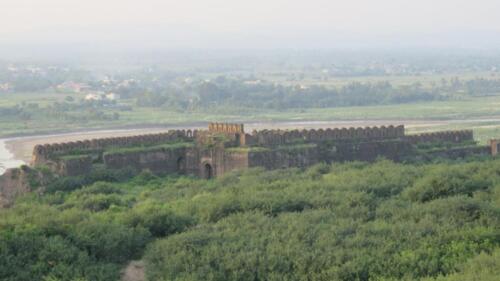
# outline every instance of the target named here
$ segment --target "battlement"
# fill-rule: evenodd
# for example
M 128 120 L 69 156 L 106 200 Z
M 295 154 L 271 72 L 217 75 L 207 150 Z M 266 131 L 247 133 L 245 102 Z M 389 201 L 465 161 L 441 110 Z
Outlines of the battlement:
M 468 141 L 474 141 L 473 134 L 473 130 L 459 130 L 457 131 L 445 131 L 425 133 L 412 135 L 406 135 L 406 140 L 413 144 L 425 142 L 441 142 L 460 143 Z
M 37 160 L 45 160 L 56 154 L 63 154 L 79 150 L 81 151 L 86 150 L 101 150 L 110 147 L 121 147 L 140 145 L 151 145 L 180 140 L 194 140 L 198 132 L 197 130 L 169 130 L 168 132 L 155 134 L 150 134 L 131 136 L 96 139 L 86 140 L 74 142 L 61 143 L 38 145 L 34 147 L 33 156 L 33 162 L 37 164 Z
M 419 151 L 418 143 L 440 142 L 457 144 L 450 147 L 458 147 L 473 141 L 473 134 L 472 130 L 438 132 L 409 135 L 405 135 L 404 125 L 394 126 L 335 128 L 300 130 L 266 130 L 254 131 L 250 134 L 246 133 L 242 124 L 209 123 L 208 130 L 171 130 L 164 133 L 87 140 L 74 142 L 38 145 L 34 148 L 32 165 L 45 164 L 53 170 L 62 175 L 78 175 L 88 173 L 95 163 L 101 163 L 106 167 L 113 169 L 133 167 L 138 170 L 148 169 L 157 173 L 175 173 L 200 175 L 206 178 L 221 175 L 230 170 L 259 166 L 271 168 L 288 167 L 305 167 L 319 162 L 366 161 L 372 161 L 381 156 L 398 161 Z M 483 148 L 474 146 L 472 150 L 449 150 L 438 152 L 451 157 L 461 157 L 468 153 L 485 153 Z M 500 140 L 492 140 L 489 147 L 485 147 L 489 154 L 496 155 L 500 146 Z M 163 144 L 173 143 L 187 143 L 190 149 L 164 149 Z M 103 153 L 114 147 L 118 148 L 137 147 L 141 149 L 117 153 Z M 280 150 L 282 145 L 292 150 Z M 302 144 L 312 144 L 303 147 Z
M 244 125 L 242 124 L 221 123 L 209 123 L 208 128 L 209 132 L 229 133 L 238 133 L 243 134 L 244 132 Z
M 357 128 L 353 127 L 347 128 L 336 128 L 301 130 L 269 130 L 253 131 L 251 135 L 247 135 L 247 144 L 268 146 L 271 145 L 278 145 L 292 143 L 298 140 L 303 140 L 307 142 L 338 141 L 343 140 L 353 140 L 357 139 L 364 140 L 369 140 L 390 139 L 401 138 L 405 136 L 405 130 L 403 125 L 395 126 L 389 126 Z

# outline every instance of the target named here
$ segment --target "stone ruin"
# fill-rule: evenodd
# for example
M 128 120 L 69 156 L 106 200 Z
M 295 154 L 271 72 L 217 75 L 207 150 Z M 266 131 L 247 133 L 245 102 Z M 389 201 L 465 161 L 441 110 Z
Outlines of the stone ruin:
M 336 128 L 301 130 L 263 130 L 246 133 L 242 124 L 210 123 L 207 130 L 171 130 L 164 133 L 121 137 L 85 140 L 75 142 L 38 145 L 34 148 L 31 167 L 26 166 L 16 169 L 9 169 L 0 179 L 0 208 L 9 206 L 17 195 L 30 192 L 30 183 L 34 176 L 44 182 L 44 170 L 31 168 L 44 166 L 60 176 L 86 176 L 94 169 L 108 169 L 112 170 L 127 169 L 136 171 L 147 170 L 157 174 L 181 174 L 192 175 L 208 179 L 219 176 L 231 171 L 259 167 L 274 169 L 293 167 L 303 168 L 319 163 L 333 163 L 349 161 L 373 161 L 380 157 L 395 161 L 420 160 L 431 160 L 437 157 L 452 159 L 461 158 L 473 155 L 487 155 L 496 156 L 500 148 L 500 139 L 491 140 L 488 146 L 475 145 L 472 130 L 438 132 L 406 135 L 404 125 L 395 126 Z
M 402 161 L 418 152 L 416 146 L 423 143 L 446 143 L 452 145 L 474 142 L 472 130 L 451 131 L 406 135 L 404 125 L 396 126 L 333 128 L 302 130 L 263 130 L 246 133 L 243 124 L 210 123 L 207 130 L 171 130 L 165 133 L 89 140 L 66 143 L 38 145 L 34 148 L 32 166 L 46 165 L 58 174 L 71 176 L 82 175 L 90 172 L 94 166 L 100 165 L 108 169 L 121 169 L 129 167 L 139 170 L 147 169 L 159 174 L 177 173 L 209 178 L 222 175 L 229 171 L 254 167 L 262 167 L 269 169 L 292 167 L 306 167 L 320 162 L 369 161 L 382 157 L 396 161 Z M 482 147 L 469 150 L 453 150 L 454 155 L 464 156 L 468 153 L 494 153 L 493 144 L 487 148 Z M 450 149 L 444 149 L 443 155 L 451 154 Z

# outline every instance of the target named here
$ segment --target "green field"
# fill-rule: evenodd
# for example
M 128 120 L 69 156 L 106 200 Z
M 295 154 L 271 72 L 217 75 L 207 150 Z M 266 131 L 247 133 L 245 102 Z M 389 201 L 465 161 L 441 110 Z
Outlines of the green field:
M 177 112 L 160 108 L 135 107 L 130 111 L 119 111 L 120 116 L 119 120 L 111 120 L 80 122 L 70 122 L 53 118 L 42 117 L 24 121 L 4 119 L 0 120 L 0 136 L 4 136 L 24 134 L 33 134 L 79 130 L 162 125 L 185 125 L 200 124 L 213 121 L 222 122 L 262 122 L 264 127 L 269 122 L 339 121 L 375 121 L 388 124 L 406 124 L 410 132 L 417 132 L 441 130 L 474 129 L 478 140 L 484 143 L 487 139 L 500 136 L 500 96 L 490 96 L 457 100 L 374 106 L 326 108 L 285 110 L 281 111 L 236 108 L 215 113 L 208 110 L 204 112 Z M 26 102 L 37 103 L 41 106 L 64 99 L 65 94 L 19 94 L 7 96 L 1 99 L 0 105 L 11 105 Z M 117 111 L 113 108 L 103 109 L 110 114 Z M 122 104 L 132 104 L 132 100 L 122 100 Z

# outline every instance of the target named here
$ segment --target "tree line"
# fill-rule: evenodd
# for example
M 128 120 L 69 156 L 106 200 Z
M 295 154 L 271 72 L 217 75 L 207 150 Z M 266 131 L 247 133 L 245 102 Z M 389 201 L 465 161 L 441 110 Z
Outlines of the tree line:
M 317 85 L 307 86 L 289 86 L 263 81 L 256 83 L 249 83 L 243 80 L 218 77 L 217 79 L 184 85 L 175 87 L 171 86 L 165 88 L 152 91 L 145 89 L 132 96 L 136 99 L 136 105 L 144 107 L 162 107 L 186 111 L 213 109 L 223 110 L 228 107 L 245 108 L 259 108 L 279 110 L 289 109 L 337 107 L 378 105 L 446 100 L 485 95 L 496 95 L 500 93 L 500 79 L 483 79 L 461 80 L 457 79 L 445 80 L 425 86 L 421 83 L 417 82 L 407 85 L 396 86 L 389 82 L 352 82 L 340 87 L 329 87 Z

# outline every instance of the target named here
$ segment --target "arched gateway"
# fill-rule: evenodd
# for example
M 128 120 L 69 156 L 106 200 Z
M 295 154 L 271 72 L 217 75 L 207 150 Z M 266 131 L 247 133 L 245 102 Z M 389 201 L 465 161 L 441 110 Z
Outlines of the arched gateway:
M 177 161 L 177 172 L 180 174 L 185 174 L 185 170 L 186 170 L 184 157 L 179 157 Z
M 207 162 L 204 166 L 204 173 L 203 175 L 205 179 L 209 179 L 213 178 L 213 170 L 212 166 L 208 163 Z

